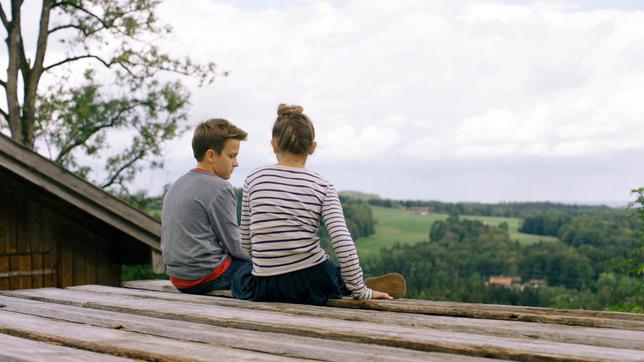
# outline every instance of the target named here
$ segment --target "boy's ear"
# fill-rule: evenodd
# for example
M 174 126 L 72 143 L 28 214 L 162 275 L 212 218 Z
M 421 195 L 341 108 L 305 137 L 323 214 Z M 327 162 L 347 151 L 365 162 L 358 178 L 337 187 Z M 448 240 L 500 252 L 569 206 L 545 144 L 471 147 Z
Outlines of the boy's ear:
M 212 161 L 215 156 L 216 156 L 216 152 L 212 149 L 208 149 L 204 155 L 204 160 L 211 161 Z
M 273 149 L 273 151 L 276 155 L 279 151 L 279 148 L 277 144 L 277 142 L 275 138 L 272 138 L 271 141 L 271 145 Z
M 315 141 L 313 141 L 311 145 L 309 147 L 307 151 L 309 155 L 312 155 L 315 151 L 317 147 L 317 142 Z

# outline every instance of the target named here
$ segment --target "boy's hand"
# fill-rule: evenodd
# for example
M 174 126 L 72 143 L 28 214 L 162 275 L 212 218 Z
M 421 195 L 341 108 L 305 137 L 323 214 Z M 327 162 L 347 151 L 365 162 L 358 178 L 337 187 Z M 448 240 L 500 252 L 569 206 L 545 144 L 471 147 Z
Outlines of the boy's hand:
M 374 290 L 372 292 L 372 299 L 393 299 L 393 297 L 392 297 L 387 293 Z

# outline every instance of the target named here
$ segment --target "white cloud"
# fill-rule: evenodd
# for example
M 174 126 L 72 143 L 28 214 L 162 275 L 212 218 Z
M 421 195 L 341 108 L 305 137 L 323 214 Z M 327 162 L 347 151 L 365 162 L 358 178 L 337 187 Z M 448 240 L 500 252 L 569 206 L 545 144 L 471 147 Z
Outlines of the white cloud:
M 368 126 L 361 129 L 357 129 L 353 125 L 346 124 L 346 125 L 324 131 L 320 135 L 318 143 L 318 153 L 321 159 L 356 160 L 374 160 L 391 150 L 398 142 L 400 137 L 396 129 L 389 127 Z

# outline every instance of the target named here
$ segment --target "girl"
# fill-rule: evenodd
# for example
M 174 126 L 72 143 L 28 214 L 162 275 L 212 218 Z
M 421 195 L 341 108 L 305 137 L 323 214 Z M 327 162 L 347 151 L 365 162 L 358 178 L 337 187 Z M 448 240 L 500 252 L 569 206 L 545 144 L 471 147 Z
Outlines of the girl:
M 278 116 L 273 127 L 271 144 L 278 160 L 277 164 L 259 168 L 248 175 L 244 185 L 240 228 L 242 245 L 252 257 L 252 272 L 250 265 L 235 275 L 232 290 L 236 298 L 260 301 L 286 302 L 325 305 L 328 298 L 340 298 L 345 294 L 357 299 L 393 299 L 388 293 L 370 289 L 365 283 L 354 244 L 346 225 L 340 202 L 334 186 L 316 173 L 305 168 L 308 156 L 313 154 L 316 148 L 314 128 L 312 123 L 299 106 L 287 106 L 283 104 L 278 107 Z M 399 273 L 372 279 L 375 284 L 392 290 L 397 297 L 404 294 L 405 283 Z M 320 244 L 318 233 L 321 219 L 328 230 L 340 267 L 331 262 Z

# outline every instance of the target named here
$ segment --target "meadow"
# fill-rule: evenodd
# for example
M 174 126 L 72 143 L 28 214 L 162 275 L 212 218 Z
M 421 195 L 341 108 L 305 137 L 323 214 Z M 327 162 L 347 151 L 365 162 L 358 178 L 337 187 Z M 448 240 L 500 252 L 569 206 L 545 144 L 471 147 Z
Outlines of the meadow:
M 448 214 L 430 213 L 426 215 L 420 215 L 402 208 L 390 208 L 378 206 L 371 206 L 376 223 L 375 233 L 367 237 L 362 237 L 355 241 L 361 258 L 377 254 L 381 248 L 391 247 L 398 242 L 402 244 L 412 244 L 428 240 L 430 229 L 434 221 L 447 219 Z M 461 219 L 479 220 L 489 225 L 497 225 L 507 222 L 511 239 L 516 240 L 523 244 L 528 244 L 540 241 L 557 241 L 555 237 L 527 234 L 519 232 L 522 220 L 518 218 L 460 215 Z

